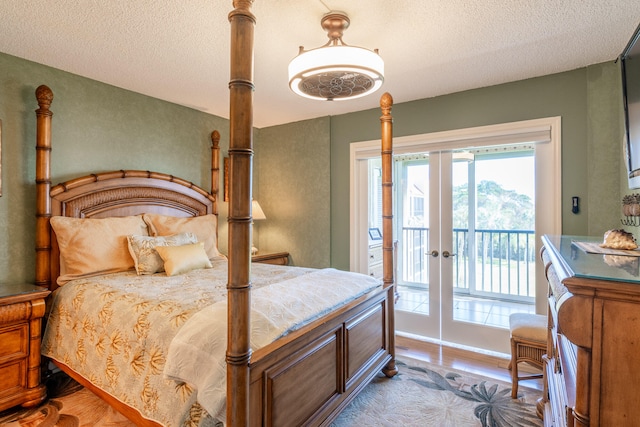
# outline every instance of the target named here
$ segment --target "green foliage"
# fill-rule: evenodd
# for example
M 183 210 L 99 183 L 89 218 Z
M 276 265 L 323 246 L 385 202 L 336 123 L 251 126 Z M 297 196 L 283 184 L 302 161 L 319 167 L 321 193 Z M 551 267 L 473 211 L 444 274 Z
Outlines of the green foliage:
M 477 204 L 476 213 L 476 229 L 523 230 L 534 230 L 535 222 L 534 204 L 530 197 L 512 190 L 506 190 L 496 182 L 483 180 L 478 184 L 476 200 Z M 468 215 L 469 193 L 467 183 L 453 188 L 453 222 L 454 228 L 468 228 Z

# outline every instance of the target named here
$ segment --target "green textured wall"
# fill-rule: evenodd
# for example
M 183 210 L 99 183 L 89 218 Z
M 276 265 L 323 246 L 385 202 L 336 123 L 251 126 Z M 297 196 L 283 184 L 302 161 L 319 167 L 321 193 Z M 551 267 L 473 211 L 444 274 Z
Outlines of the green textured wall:
M 618 64 L 612 63 L 593 65 L 587 69 L 587 93 L 588 119 L 587 123 L 588 163 L 587 183 L 590 196 L 588 202 L 584 206 L 587 210 L 589 219 L 586 234 L 595 236 L 602 235 L 607 229 L 622 228 L 620 220 L 622 214 L 621 199 L 628 184 L 625 173 L 621 178 L 620 171 L 626 171 L 623 153 L 623 106 L 621 89 L 621 74 Z M 628 227 L 629 232 L 636 232 Z
M 0 54 L 0 119 L 2 123 L 2 196 L 0 200 L 0 283 L 19 281 L 34 281 L 35 243 L 35 112 L 38 107 L 35 97 L 35 88 L 42 84 L 48 85 L 54 92 L 52 138 L 52 180 L 54 184 L 91 171 L 107 171 L 116 169 L 145 169 L 176 175 L 208 189 L 210 185 L 210 134 L 215 128 L 220 131 L 223 156 L 228 150 L 228 120 L 124 90 L 4 54 Z M 226 250 L 226 205 L 220 203 L 221 249 Z
M 256 222 L 254 242 L 262 253 L 288 251 L 294 265 L 319 268 L 330 266 L 330 182 L 328 178 L 330 171 L 330 119 L 326 117 L 260 129 L 257 133 L 258 141 L 255 145 L 254 183 L 255 187 L 254 196 L 259 202 L 265 213 L 266 220 Z
M 617 66 L 612 62 L 577 70 L 444 96 L 394 105 L 392 112 L 394 117 L 394 136 L 404 136 L 547 117 L 562 116 L 562 225 L 564 234 L 597 234 L 611 226 L 613 205 L 621 196 L 616 179 L 620 166 L 616 159 L 621 157 L 621 142 L 616 132 L 620 132 L 615 98 L 619 95 L 619 85 L 614 76 Z M 379 109 L 365 111 L 332 117 L 331 138 L 331 263 L 334 268 L 349 269 L 349 188 L 343 184 L 349 180 L 349 143 L 380 138 Z M 580 196 L 583 208 L 578 215 L 571 213 L 571 196 Z M 599 156 L 603 151 L 607 154 L 602 160 Z M 596 165 L 597 174 L 592 168 Z

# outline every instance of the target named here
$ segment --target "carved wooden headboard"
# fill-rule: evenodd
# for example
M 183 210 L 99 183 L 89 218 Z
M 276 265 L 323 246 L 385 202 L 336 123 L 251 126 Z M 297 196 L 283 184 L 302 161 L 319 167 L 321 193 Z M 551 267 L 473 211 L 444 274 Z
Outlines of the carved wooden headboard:
M 63 216 L 81 218 L 98 218 L 155 213 L 180 217 L 210 214 L 218 215 L 217 198 L 219 190 L 219 145 L 220 135 L 218 131 L 213 131 L 211 135 L 212 144 L 211 167 L 211 191 L 209 192 L 188 181 L 163 173 L 135 170 L 124 170 L 92 174 L 64 182 L 51 188 L 50 172 L 51 134 L 51 121 L 52 113 L 49 108 L 53 98 L 53 92 L 46 86 L 40 86 L 35 93 L 40 107 L 37 111 L 36 178 L 37 199 L 36 204 L 36 284 L 53 290 L 57 287 L 56 280 L 60 272 L 58 247 L 55 234 L 50 225 L 50 217 L 55 216 Z
M 144 171 L 123 170 L 89 175 L 59 184 L 51 189 L 50 194 L 52 203 L 51 214 L 79 218 L 96 218 L 133 215 L 145 213 L 156 213 L 175 216 L 196 216 L 214 213 L 215 198 L 203 189 L 189 182 L 166 174 Z

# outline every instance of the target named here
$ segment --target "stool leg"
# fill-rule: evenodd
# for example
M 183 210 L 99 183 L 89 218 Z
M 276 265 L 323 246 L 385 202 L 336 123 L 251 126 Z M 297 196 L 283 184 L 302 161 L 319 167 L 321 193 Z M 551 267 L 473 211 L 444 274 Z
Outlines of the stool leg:
M 515 340 L 511 337 L 511 360 L 510 365 L 512 380 L 512 388 L 511 396 L 514 400 L 517 398 L 518 388 L 518 373 L 517 350 L 517 344 Z

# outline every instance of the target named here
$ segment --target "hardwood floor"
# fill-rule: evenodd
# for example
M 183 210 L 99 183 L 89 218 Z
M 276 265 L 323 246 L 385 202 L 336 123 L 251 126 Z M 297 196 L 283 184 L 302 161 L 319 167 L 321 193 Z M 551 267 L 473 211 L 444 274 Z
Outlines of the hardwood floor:
M 401 335 L 396 335 L 396 355 L 400 357 L 403 355 L 445 367 L 469 372 L 510 383 L 512 378 L 508 367 L 511 356 L 469 349 L 429 341 Z M 519 386 L 543 391 L 543 379 L 521 380 Z M 524 364 L 519 364 L 520 372 L 537 372 L 534 367 L 528 367 Z

